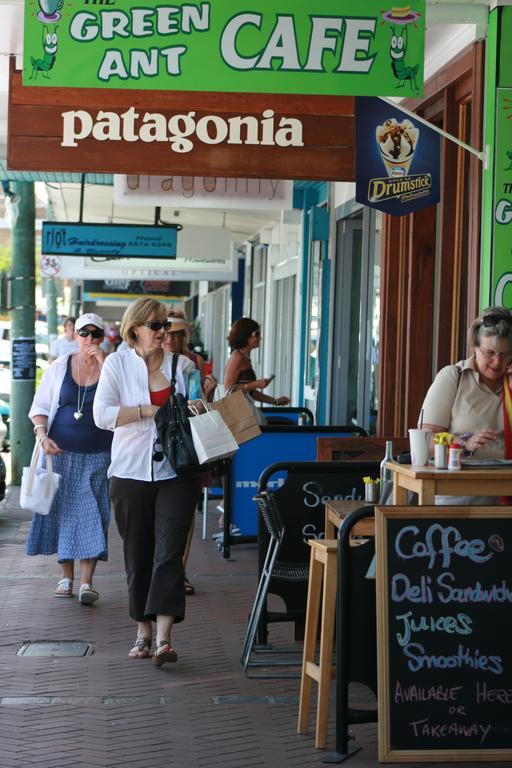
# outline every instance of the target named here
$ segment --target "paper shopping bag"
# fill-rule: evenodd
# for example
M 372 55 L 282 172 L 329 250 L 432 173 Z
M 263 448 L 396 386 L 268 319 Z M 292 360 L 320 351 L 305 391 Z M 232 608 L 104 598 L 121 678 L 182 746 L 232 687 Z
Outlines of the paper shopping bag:
M 240 445 L 260 435 L 261 430 L 254 413 L 255 408 L 248 403 L 245 394 L 240 390 L 237 391 L 211 403 L 210 407 L 219 412 L 235 438 L 239 446 Z
M 238 444 L 219 412 L 207 410 L 207 412 L 190 417 L 190 426 L 195 449 L 200 465 L 230 457 L 238 450 Z
M 47 456 L 46 461 L 46 469 L 37 468 L 40 448 L 40 443 L 36 442 L 33 453 L 30 466 L 23 468 L 20 493 L 20 508 L 43 515 L 49 514 L 53 499 L 57 491 L 61 477 L 62 476 L 52 471 L 52 465 L 51 456 Z

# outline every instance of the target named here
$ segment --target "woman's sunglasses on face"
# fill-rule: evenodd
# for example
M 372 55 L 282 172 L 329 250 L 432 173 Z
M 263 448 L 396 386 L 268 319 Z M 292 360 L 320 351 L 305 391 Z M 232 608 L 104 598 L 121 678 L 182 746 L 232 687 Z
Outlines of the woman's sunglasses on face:
M 261 332 L 260 330 L 256 330 L 250 335 L 253 337 L 260 338 L 261 336 Z
M 86 329 L 81 329 L 77 331 L 78 335 L 84 338 L 86 338 L 90 335 L 92 338 L 97 339 L 101 338 L 104 334 L 104 331 L 100 329 L 92 329 L 94 330 Z
M 162 322 L 158 321 L 153 321 L 142 323 L 143 326 L 149 328 L 153 331 L 160 331 L 163 327 L 165 331 L 170 330 L 172 325 L 170 322 L 166 321 Z
M 182 338 L 185 336 L 185 332 L 183 330 L 175 331 L 169 329 L 168 331 L 166 328 L 166 336 L 169 338 L 177 339 Z

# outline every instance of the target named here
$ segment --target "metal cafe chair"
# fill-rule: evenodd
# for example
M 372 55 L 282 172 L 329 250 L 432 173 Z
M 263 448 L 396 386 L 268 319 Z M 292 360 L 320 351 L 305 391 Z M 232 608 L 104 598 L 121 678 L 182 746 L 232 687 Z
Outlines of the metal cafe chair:
M 266 491 L 260 491 L 254 498 L 268 535 L 269 541 L 259 581 L 242 648 L 241 660 L 246 676 L 251 677 L 266 678 L 296 677 L 300 675 L 280 674 L 249 674 L 248 669 L 252 667 L 287 666 L 300 666 L 302 662 L 302 654 L 296 649 L 271 649 L 265 653 L 265 657 L 269 652 L 273 658 L 261 658 L 257 660 L 252 659 L 259 622 L 266 607 L 266 600 L 271 579 L 289 581 L 301 581 L 307 583 L 309 572 L 309 563 L 302 565 L 296 563 L 288 564 L 278 560 L 279 552 L 286 531 L 274 493 Z M 285 653 L 299 653 L 296 659 L 278 659 L 275 655 Z

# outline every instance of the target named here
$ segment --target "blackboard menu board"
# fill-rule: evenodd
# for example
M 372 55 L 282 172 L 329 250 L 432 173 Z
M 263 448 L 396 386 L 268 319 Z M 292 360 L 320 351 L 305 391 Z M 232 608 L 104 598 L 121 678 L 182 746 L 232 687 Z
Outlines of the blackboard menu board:
M 379 679 L 379 757 L 381 761 L 455 759 L 476 760 L 512 760 L 512 507 L 483 507 L 379 507 L 376 513 L 378 579 L 377 583 Z

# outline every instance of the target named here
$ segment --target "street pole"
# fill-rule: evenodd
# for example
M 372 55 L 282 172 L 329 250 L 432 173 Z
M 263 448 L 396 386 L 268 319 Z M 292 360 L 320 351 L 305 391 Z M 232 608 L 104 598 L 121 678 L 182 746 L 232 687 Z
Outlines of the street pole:
M 47 318 L 48 343 L 50 347 L 52 343 L 57 338 L 58 332 L 57 298 L 57 279 L 54 277 L 46 277 L 46 304 L 47 310 L 46 314 Z
M 48 342 L 49 348 L 51 350 L 52 343 L 57 339 L 58 333 L 57 293 L 57 278 L 53 277 L 46 277 L 46 306 Z M 55 220 L 53 206 L 49 200 L 47 208 L 47 220 Z
M 29 464 L 34 442 L 32 426 L 28 418 L 28 413 L 34 396 L 36 363 L 35 346 L 35 199 L 33 182 L 11 182 L 11 190 L 20 197 L 18 218 L 12 229 L 11 309 L 11 348 L 12 352 L 11 367 L 10 431 L 11 439 L 11 482 L 18 485 L 21 481 L 22 468 Z

